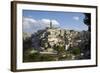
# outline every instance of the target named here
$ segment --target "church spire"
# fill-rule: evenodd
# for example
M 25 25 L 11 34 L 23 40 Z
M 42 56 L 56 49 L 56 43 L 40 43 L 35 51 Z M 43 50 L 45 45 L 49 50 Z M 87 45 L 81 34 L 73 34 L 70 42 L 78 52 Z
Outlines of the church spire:
M 52 21 L 50 19 L 50 28 L 52 28 Z

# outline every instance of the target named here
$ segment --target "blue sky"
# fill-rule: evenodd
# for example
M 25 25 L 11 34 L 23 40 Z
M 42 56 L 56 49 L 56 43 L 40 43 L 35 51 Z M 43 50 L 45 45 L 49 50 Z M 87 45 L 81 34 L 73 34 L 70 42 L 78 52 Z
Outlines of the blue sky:
M 84 15 L 83 13 L 71 12 L 63 12 L 49 11 L 41 11 L 27 10 L 23 10 L 23 20 L 24 18 L 23 23 L 23 27 L 26 27 L 22 30 L 26 32 L 31 32 L 39 30 L 41 28 L 42 30 L 43 26 L 46 27 L 47 26 L 46 23 L 47 25 L 47 21 L 49 25 L 49 20 L 51 20 L 54 25 L 57 24 L 55 25 L 60 27 L 60 28 L 73 30 L 80 31 L 84 30 L 88 30 L 88 27 L 84 24 L 83 20 L 85 16 Z M 42 21 L 42 24 L 46 24 L 41 26 L 40 26 L 40 22 Z M 37 23 L 38 21 L 39 23 Z M 27 19 L 24 19 L 25 18 Z

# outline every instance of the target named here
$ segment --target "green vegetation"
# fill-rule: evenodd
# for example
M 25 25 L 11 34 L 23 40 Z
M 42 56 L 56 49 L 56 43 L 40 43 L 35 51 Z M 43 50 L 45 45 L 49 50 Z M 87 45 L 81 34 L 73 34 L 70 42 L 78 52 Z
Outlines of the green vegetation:
M 60 46 L 56 45 L 58 46 L 54 45 L 53 49 L 57 51 L 59 53 L 61 53 L 65 51 L 65 49 L 64 45 L 62 46 Z
M 72 50 L 72 54 L 76 55 L 80 55 L 80 48 L 75 48 Z
M 31 50 L 26 50 L 26 52 L 24 52 L 24 54 L 23 59 L 24 57 L 23 62 L 33 62 L 46 61 L 51 61 L 64 60 L 72 60 L 73 58 L 71 57 L 75 56 L 76 57 L 80 55 L 80 48 L 74 48 L 68 51 L 65 50 L 64 46 L 54 46 L 53 50 L 54 49 L 56 52 L 57 50 L 57 54 L 42 54 L 35 50 L 34 49 L 33 47 Z
M 56 55 L 43 54 L 41 54 L 37 52 L 35 53 L 24 55 L 24 59 L 23 62 L 32 62 L 45 61 L 56 61 Z

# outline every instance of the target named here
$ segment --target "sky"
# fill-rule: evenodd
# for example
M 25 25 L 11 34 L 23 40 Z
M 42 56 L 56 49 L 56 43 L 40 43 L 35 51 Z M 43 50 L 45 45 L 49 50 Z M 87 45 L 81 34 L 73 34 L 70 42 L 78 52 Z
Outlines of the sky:
M 21 18 L 23 18 L 22 22 L 23 26 L 23 31 L 25 32 L 32 33 L 36 32 L 36 31 L 41 29 L 45 29 L 45 27 L 49 27 L 50 21 L 52 22 L 53 27 L 58 27 L 62 29 L 72 30 L 79 31 L 88 30 L 87 24 L 86 26 L 83 21 L 83 20 L 85 17 L 86 16 L 82 13 L 74 12 L 60 12 L 56 11 L 58 12 L 54 11 L 43 11 L 29 10 L 23 10 L 23 17 Z

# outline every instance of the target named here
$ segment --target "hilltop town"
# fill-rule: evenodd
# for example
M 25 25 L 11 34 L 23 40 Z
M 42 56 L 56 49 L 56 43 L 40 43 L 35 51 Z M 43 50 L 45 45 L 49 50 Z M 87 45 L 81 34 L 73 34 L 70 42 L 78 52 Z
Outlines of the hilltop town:
M 31 61 L 52 61 L 65 60 L 86 59 L 90 59 L 90 32 L 88 31 L 80 31 L 70 30 L 62 29 L 57 27 L 53 27 L 52 24 L 52 22 L 50 22 L 50 27 L 44 28 L 46 29 L 39 30 L 33 34 L 31 36 L 27 35 L 27 33 L 23 35 L 24 40 L 23 42 L 23 46 L 25 51 L 24 56 L 24 62 Z M 29 55 L 31 59 L 29 60 L 26 59 L 29 57 Z

